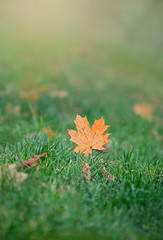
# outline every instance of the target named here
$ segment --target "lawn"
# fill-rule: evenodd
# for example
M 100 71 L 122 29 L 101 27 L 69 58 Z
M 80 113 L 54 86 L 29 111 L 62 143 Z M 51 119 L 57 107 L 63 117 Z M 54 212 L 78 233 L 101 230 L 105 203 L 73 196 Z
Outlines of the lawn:
M 162 81 L 163 71 L 163 54 L 149 49 L 143 49 L 125 44 L 106 42 L 81 42 L 75 43 L 71 42 L 58 42 L 51 44 L 13 44 L 3 43 L 0 58 L 0 164 L 2 169 L 5 164 L 19 163 L 36 155 L 48 152 L 49 156 L 38 160 L 39 169 L 35 166 L 17 170 L 28 174 L 26 180 L 16 185 L 14 177 L 9 181 L 6 175 L 1 178 L 0 191 L 0 240 L 53 239 L 129 239 L 133 240 L 142 239 L 161 239 L 162 233 L 162 209 L 163 203 L 162 174 L 163 116 L 163 85 Z M 106 125 L 111 125 L 106 132 L 111 133 L 110 148 L 105 152 L 95 152 L 86 157 L 74 152 L 75 143 L 71 142 L 67 129 L 76 129 L 74 121 L 77 114 L 87 118 L 91 126 L 98 119 L 104 117 Z M 151 104 L 154 110 L 152 119 L 147 119 L 134 113 L 134 104 Z M 81 173 L 83 165 L 82 161 L 88 163 L 91 169 L 91 181 L 87 182 Z M 114 176 L 115 180 L 107 181 L 105 175 L 102 171 L 104 166 L 109 174 Z M 52 130 L 51 136 L 42 129 Z

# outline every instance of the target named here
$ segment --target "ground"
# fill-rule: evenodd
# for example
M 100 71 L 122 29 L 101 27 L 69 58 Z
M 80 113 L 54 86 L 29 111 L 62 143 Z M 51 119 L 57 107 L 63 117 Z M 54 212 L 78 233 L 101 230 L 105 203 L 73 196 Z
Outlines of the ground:
M 14 179 L 7 183 L 7 177 L 3 176 L 1 180 L 0 195 L 0 239 L 4 240 L 17 239 L 112 239 L 161 239 L 162 233 L 162 206 L 163 202 L 162 179 L 162 147 L 163 139 L 162 110 L 163 97 L 162 99 L 163 53 L 119 43 L 103 42 L 83 42 L 79 43 L 69 42 L 65 44 L 62 42 L 50 44 L 15 44 L 14 47 L 7 43 L 3 43 L 0 59 L 0 165 L 19 163 L 35 155 L 48 152 L 50 156 L 39 160 L 39 170 L 34 166 L 30 168 L 17 170 L 28 174 L 27 179 L 18 186 L 14 184 Z M 77 114 L 87 117 L 91 125 L 103 116 L 106 124 L 110 126 L 107 132 L 111 133 L 110 148 L 107 152 L 95 152 L 87 157 L 78 154 L 73 151 L 75 144 L 70 141 L 67 129 L 75 129 L 74 120 Z M 147 119 L 136 114 L 133 109 L 135 104 L 143 104 L 151 104 L 154 109 L 153 116 Z M 91 181 L 87 182 L 81 173 L 83 165 L 82 161 L 88 163 L 91 168 Z M 107 182 L 102 170 L 104 166 L 109 174 L 114 176 L 115 180 Z M 51 136 L 42 129 L 45 128 L 53 132 Z

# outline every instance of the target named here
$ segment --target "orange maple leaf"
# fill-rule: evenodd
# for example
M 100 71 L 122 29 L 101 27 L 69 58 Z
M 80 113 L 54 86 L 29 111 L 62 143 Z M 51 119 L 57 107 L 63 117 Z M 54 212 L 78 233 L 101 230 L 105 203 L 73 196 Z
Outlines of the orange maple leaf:
M 92 127 L 92 129 L 90 129 L 89 123 L 86 117 L 83 118 L 79 115 L 78 114 L 75 121 L 74 121 L 76 125 L 77 131 L 72 130 L 68 130 L 68 132 L 71 137 L 70 141 L 71 141 L 77 144 L 78 146 L 73 150 L 76 152 L 85 153 L 85 157 L 86 156 L 93 152 L 92 151 L 93 149 L 98 150 L 102 150 L 106 149 L 102 146 L 105 144 L 109 142 L 108 138 L 110 134 L 106 133 L 104 135 L 104 133 L 108 128 L 110 126 L 105 125 L 103 117 L 100 119 L 95 121 Z

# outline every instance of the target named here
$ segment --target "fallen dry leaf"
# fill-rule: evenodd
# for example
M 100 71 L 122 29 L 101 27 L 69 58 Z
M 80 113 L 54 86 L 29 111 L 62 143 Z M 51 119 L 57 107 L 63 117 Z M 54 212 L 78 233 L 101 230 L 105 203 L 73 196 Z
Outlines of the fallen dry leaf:
M 90 169 L 91 169 L 89 165 L 81 160 L 83 163 L 82 169 L 83 168 L 84 168 L 82 172 L 81 173 L 86 180 L 86 181 L 90 182 L 91 180 L 91 173 Z
M 152 169 L 148 171 L 148 175 L 153 175 L 151 176 L 159 175 L 160 174 L 160 170 L 156 170 Z
M 50 139 L 53 139 L 51 138 L 55 135 L 53 131 L 48 129 L 45 127 L 43 127 L 42 130 L 44 133 L 48 134 Z
M 107 171 L 105 167 L 103 167 L 102 171 L 105 175 L 106 178 Z
M 85 153 L 85 157 L 86 156 L 93 152 L 92 151 L 93 149 L 96 150 L 104 150 L 106 149 L 102 146 L 109 142 L 108 138 L 110 134 L 106 133 L 105 135 L 104 133 L 107 129 L 110 126 L 105 125 L 104 120 L 103 118 L 100 119 L 95 121 L 92 127 L 92 129 L 90 129 L 89 123 L 86 117 L 83 118 L 79 115 L 77 115 L 75 122 L 77 130 L 77 132 L 73 130 L 68 130 L 68 132 L 71 137 L 70 141 L 71 141 L 77 144 L 78 146 L 73 150 L 76 152 Z
M 32 77 L 31 72 L 28 72 L 25 76 L 24 75 L 25 79 L 22 79 L 20 91 L 19 89 L 20 97 L 23 101 L 37 102 L 40 98 L 40 96 L 42 93 L 45 94 L 48 92 L 48 88 L 45 86 L 39 86 L 39 81 L 35 79 L 35 81 L 33 81 Z
M 14 106 L 12 104 L 8 103 L 5 108 L 7 112 L 12 114 L 19 115 L 20 113 L 20 108 L 21 110 L 20 105 Z
M 42 93 L 47 94 L 48 92 L 48 88 L 45 86 L 43 86 L 39 88 L 40 93 Z
M 50 93 L 50 96 L 56 98 L 56 97 L 60 98 L 64 98 L 68 96 L 68 92 L 64 90 L 60 90 L 62 91 L 54 91 Z
M 13 179 L 14 180 L 14 184 L 19 184 L 23 182 L 27 177 L 28 176 L 27 174 L 22 172 L 18 172 L 16 168 L 16 164 L 13 164 L 9 165 L 4 165 L 0 167 L 0 181 L 2 178 L 2 177 L 7 175 L 7 183 L 11 183 L 9 182 Z M 0 182 L 1 184 L 1 181 Z
M 152 105 L 148 104 L 135 104 L 133 108 L 134 112 L 138 115 L 139 115 L 144 118 L 150 120 L 152 119 L 152 115 L 154 111 L 154 107 Z
M 43 181 L 41 184 L 41 187 L 45 188 L 47 186 Z
M 32 158 L 28 159 L 17 165 L 17 167 L 22 167 L 26 168 L 28 166 L 32 166 L 34 164 L 38 165 L 37 164 L 37 160 L 47 155 L 48 157 L 49 155 L 49 153 L 44 153 L 40 155 L 34 155 Z
M 109 175 L 105 167 L 103 167 L 102 171 L 105 175 L 105 179 L 107 176 L 107 183 L 111 182 L 115 180 L 115 176 L 110 174 Z
M 114 175 L 108 175 L 107 179 L 107 183 L 114 181 L 115 179 Z
M 40 92 L 36 90 L 30 90 L 28 91 L 22 91 L 20 92 L 20 96 L 21 100 L 26 101 L 37 102 L 39 100 L 40 96 Z

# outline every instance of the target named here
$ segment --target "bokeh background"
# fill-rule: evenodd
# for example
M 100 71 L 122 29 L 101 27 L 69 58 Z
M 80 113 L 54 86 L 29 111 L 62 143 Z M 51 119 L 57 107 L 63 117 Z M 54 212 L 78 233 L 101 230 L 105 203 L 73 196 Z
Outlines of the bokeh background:
M 0 68 L 1 120 L 3 120 L 2 135 L 13 134 L 13 131 L 7 131 L 10 126 L 19 122 L 17 118 L 31 120 L 31 114 L 38 119 L 43 116 L 52 121 L 46 124 L 54 128 L 59 127 L 58 131 L 65 132 L 77 113 L 84 115 L 90 115 L 90 119 L 97 119 L 102 115 L 111 122 L 114 128 L 114 121 L 121 121 L 125 115 L 129 119 L 128 113 L 133 113 L 133 104 L 154 104 L 155 113 L 161 114 L 162 107 L 163 45 L 163 33 L 162 29 L 163 15 L 163 0 L 100 0 L 77 0 L 28 0 L 0 1 Z M 63 119 L 61 130 L 58 124 Z
M 162 17 L 163 3 L 161 0 L 100 0 L 102 1 L 94 0 L 84 1 L 66 0 L 49 0 L 45 1 L 41 0 L 31 0 L 27 1 L 21 0 L 10 1 L 12 0 L 0 1 L 0 30 L 1 39 L 10 41 L 11 44 L 14 41 L 20 41 L 24 40 L 29 41 L 36 41 L 39 43 L 46 43 L 58 40 L 72 39 L 80 40 L 97 39 L 117 41 L 125 41 L 134 44 L 139 44 L 144 47 L 161 49 L 163 44 L 162 28 L 163 16 Z

